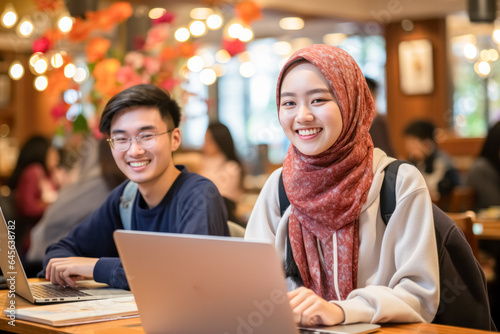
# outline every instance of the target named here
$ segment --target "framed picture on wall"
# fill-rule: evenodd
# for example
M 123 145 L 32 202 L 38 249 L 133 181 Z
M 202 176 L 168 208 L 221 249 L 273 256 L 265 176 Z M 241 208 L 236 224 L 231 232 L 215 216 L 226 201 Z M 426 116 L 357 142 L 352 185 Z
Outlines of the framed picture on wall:
M 400 86 L 403 93 L 408 95 L 429 94 L 433 92 L 434 88 L 433 63 L 433 51 L 431 42 L 426 39 L 419 39 L 421 40 L 404 41 L 399 44 L 398 50 L 400 74 Z

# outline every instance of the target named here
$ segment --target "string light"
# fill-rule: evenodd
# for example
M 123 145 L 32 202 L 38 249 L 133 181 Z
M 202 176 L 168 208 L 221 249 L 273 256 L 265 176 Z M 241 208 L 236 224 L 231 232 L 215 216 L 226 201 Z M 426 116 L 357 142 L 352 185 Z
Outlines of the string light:
M 228 34 L 231 38 L 235 39 L 238 38 L 238 37 L 242 31 L 244 29 L 242 25 L 238 23 L 234 23 L 230 25 L 228 29 Z
M 47 76 L 43 75 L 36 77 L 34 84 L 35 89 L 39 91 L 42 91 L 46 89 L 48 85 L 48 80 Z
M 24 74 L 24 68 L 20 62 L 18 61 L 14 61 L 11 65 L 9 69 L 9 76 L 14 80 L 18 80 L 22 78 Z
M 6 28 L 10 28 L 14 26 L 18 20 L 18 16 L 13 6 L 10 3 L 5 6 L 4 12 L 2 13 L 1 22 L 2 26 Z
M 199 72 L 203 69 L 204 65 L 204 62 L 202 58 L 198 56 L 193 56 L 188 60 L 187 65 L 188 69 L 193 72 Z
M 216 80 L 217 76 L 215 71 L 213 69 L 207 68 L 201 71 L 199 76 L 200 80 L 203 84 L 208 86 L 209 85 L 213 84 Z
M 207 18 L 206 23 L 209 29 L 214 30 L 215 30 L 219 29 L 222 25 L 223 22 L 222 17 L 216 14 L 212 14 L 214 15 L 211 15 Z
M 244 28 L 240 33 L 237 38 L 243 42 L 247 42 L 253 39 L 253 34 L 252 30 L 248 28 Z
M 65 77 L 70 78 L 72 78 L 76 73 L 76 66 L 73 64 L 70 63 L 66 65 L 64 69 L 64 73 Z
M 205 34 L 206 32 L 206 28 L 205 24 L 201 21 L 194 21 L 190 24 L 189 29 L 190 33 L 194 36 L 197 37 L 199 37 Z
M 218 51 L 217 50 L 215 57 L 217 61 L 218 62 L 222 64 L 230 61 L 231 57 L 227 50 L 223 49 L 222 49 Z
M 69 33 L 67 32 L 71 31 L 73 25 L 73 21 L 70 17 L 66 16 L 64 16 L 60 18 L 58 22 L 58 27 L 60 31 L 64 33 Z
M 304 26 L 304 20 L 298 17 L 287 17 L 280 20 L 279 23 L 280 28 L 281 28 L 285 30 L 301 30 Z
M 36 62 L 34 66 L 33 65 L 34 70 L 37 74 L 41 74 L 45 73 L 48 68 L 48 63 L 46 59 L 42 57 L 40 57 Z
M 28 37 L 33 33 L 34 28 L 33 24 L 29 18 L 30 17 L 25 16 L 21 21 L 18 26 L 17 30 L 17 34 L 21 37 L 27 38 Z
M 204 20 L 208 18 L 209 16 L 213 14 L 213 10 L 210 8 L 201 7 L 199 8 L 195 8 L 190 11 L 190 16 L 192 19 L 199 20 Z
M 245 62 L 240 65 L 239 70 L 240 73 L 243 77 L 248 78 L 252 77 L 256 72 L 256 68 L 254 64 L 250 62 Z
M 180 42 L 184 42 L 188 40 L 190 36 L 190 33 L 188 29 L 183 27 L 177 29 L 174 35 L 175 35 L 175 39 Z
M 62 55 L 59 53 L 55 53 L 51 58 L 51 63 L 52 67 L 57 68 L 61 67 L 63 65 L 64 61 Z
M 149 11 L 149 18 L 152 19 L 157 19 L 161 17 L 166 13 L 166 9 L 162 8 L 154 8 Z

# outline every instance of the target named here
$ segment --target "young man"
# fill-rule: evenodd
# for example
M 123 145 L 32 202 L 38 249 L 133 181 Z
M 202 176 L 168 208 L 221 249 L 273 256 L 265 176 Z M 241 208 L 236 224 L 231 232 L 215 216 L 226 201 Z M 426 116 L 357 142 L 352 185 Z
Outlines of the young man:
M 178 127 L 180 120 L 180 110 L 176 102 L 160 89 L 152 85 L 137 85 L 121 92 L 113 97 L 107 104 L 103 112 L 100 124 L 100 131 L 107 136 L 115 162 L 123 173 L 132 181 L 138 184 L 138 191 L 132 206 L 131 229 L 135 230 L 193 234 L 228 235 L 227 216 L 223 200 L 214 184 L 207 179 L 193 173 L 189 173 L 183 166 L 175 166 L 172 161 L 172 153 L 178 149 L 181 143 L 181 134 Z M 120 215 L 120 199 L 128 181 L 113 190 L 103 205 L 84 222 L 73 229 L 66 238 L 51 246 L 47 250 L 42 274 L 55 284 L 75 286 L 75 282 L 83 277 L 91 278 L 116 288 L 129 288 L 113 238 L 114 230 L 124 228 Z
M 408 156 L 408 160 L 418 168 L 424 177 L 431 196 L 432 200 L 438 203 L 445 212 L 448 208 L 447 203 L 454 187 L 461 184 L 460 174 L 453 164 L 451 157 L 437 147 L 435 136 L 435 127 L 432 122 L 425 120 L 416 120 L 409 124 L 404 131 L 404 143 Z

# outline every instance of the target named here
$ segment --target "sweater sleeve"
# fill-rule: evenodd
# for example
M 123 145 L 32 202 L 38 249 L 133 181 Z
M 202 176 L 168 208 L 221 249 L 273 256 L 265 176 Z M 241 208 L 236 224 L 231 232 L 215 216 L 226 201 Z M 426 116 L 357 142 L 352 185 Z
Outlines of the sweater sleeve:
M 432 204 L 423 179 L 413 166 L 407 165 L 401 165 L 396 184 L 396 208 L 381 237 L 380 249 L 372 252 L 380 252 L 376 271 L 363 282 L 358 282 L 364 286 L 352 291 L 344 301 L 332 301 L 341 307 L 345 314 L 345 323 L 368 322 L 374 323 L 395 322 L 401 323 L 422 322 L 431 322 L 437 311 L 439 300 L 439 269 L 433 217 Z M 378 226 L 384 226 L 379 213 L 377 200 L 377 207 L 373 210 Z M 376 235 L 376 230 L 370 232 Z
M 249 218 L 246 228 L 245 235 L 245 240 L 252 241 L 264 241 L 275 244 L 278 227 L 282 218 L 280 212 L 278 187 L 279 177 L 283 168 L 279 168 L 270 175 L 259 195 Z
M 113 233 L 115 229 L 123 228 L 119 213 L 119 197 L 123 190 L 123 186 L 118 186 L 111 194 L 102 206 L 83 222 L 73 228 L 67 236 L 51 246 L 47 249 L 43 265 L 43 271 L 37 276 L 44 276 L 46 266 L 51 258 L 74 257 L 86 257 L 99 258 L 94 269 L 94 278 L 97 282 L 106 283 L 112 287 L 121 288 L 128 288 L 128 284 L 118 254 L 113 237 Z
M 190 234 L 214 235 L 225 236 L 229 236 L 229 231 L 227 223 L 227 213 L 224 202 L 216 186 L 210 180 L 203 178 L 199 178 L 192 187 L 187 188 L 178 194 L 179 198 L 177 198 L 178 208 L 181 216 L 178 225 L 177 233 Z

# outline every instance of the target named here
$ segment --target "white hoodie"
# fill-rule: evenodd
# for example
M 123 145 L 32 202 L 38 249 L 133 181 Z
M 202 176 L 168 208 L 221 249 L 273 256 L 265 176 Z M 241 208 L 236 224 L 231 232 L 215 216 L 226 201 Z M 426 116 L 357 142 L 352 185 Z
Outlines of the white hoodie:
M 418 170 L 410 164 L 404 164 L 399 167 L 396 183 L 396 208 L 387 227 L 383 221 L 379 212 L 380 202 L 380 190 L 384 176 L 384 168 L 395 159 L 387 157 L 383 151 L 375 148 L 373 159 L 374 178 L 365 203 L 359 217 L 359 235 L 360 239 L 357 288 L 350 293 L 346 300 L 332 301 L 341 307 L 345 314 L 345 324 L 361 322 L 381 323 L 386 322 L 408 323 L 413 322 L 431 322 L 437 311 L 439 300 L 439 269 L 431 201 L 425 181 Z M 250 217 L 246 230 L 245 240 L 266 241 L 274 244 L 280 256 L 284 261 L 288 219 L 291 210 L 289 206 L 282 218 L 280 214 L 278 185 L 281 168 L 272 173 L 261 192 Z

